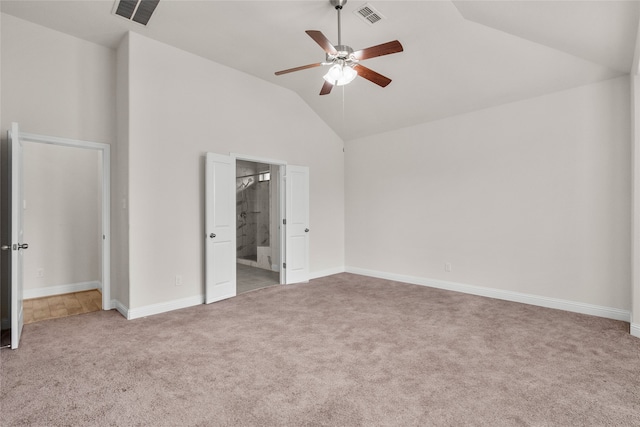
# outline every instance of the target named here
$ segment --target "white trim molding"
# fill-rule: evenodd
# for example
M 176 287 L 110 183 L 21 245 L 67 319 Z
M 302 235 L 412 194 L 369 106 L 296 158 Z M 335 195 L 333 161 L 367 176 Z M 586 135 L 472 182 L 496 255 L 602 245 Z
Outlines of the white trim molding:
M 101 216 L 102 220 L 102 254 L 101 258 L 102 264 L 102 276 L 101 278 L 102 304 L 104 308 L 110 303 L 111 263 L 110 253 L 111 249 L 111 188 L 110 184 L 111 180 L 111 148 L 110 144 L 64 138 L 20 132 L 20 137 L 25 141 L 68 147 L 85 149 L 98 150 L 102 153 L 102 194 L 101 198 L 102 208 Z
M 110 300 L 110 305 L 109 309 L 114 309 L 120 313 L 121 315 L 127 319 L 129 319 L 129 309 L 118 300 L 114 299 Z
M 498 289 L 453 282 L 390 273 L 347 266 L 346 271 L 350 273 L 379 278 L 436 288 L 509 301 L 549 308 L 590 315 L 622 321 L 630 322 L 631 316 L 630 311 L 567 300 Z M 640 335 L 640 330 L 635 330 Z
M 197 296 L 189 297 L 171 301 L 149 305 L 137 308 L 129 309 L 127 311 L 126 317 L 130 320 L 144 317 L 180 309 L 186 308 L 202 304 L 204 304 L 204 295 L 199 295 Z M 122 313 L 117 307 L 115 308 Z
M 640 338 L 640 324 L 635 323 L 631 323 L 630 326 L 630 333 L 632 336 Z
M 45 297 L 70 293 L 97 289 L 102 291 L 102 284 L 98 281 L 89 281 L 87 282 L 83 282 L 45 287 L 30 289 L 24 289 L 23 299 L 28 299 Z
M 204 303 L 204 296 L 200 295 L 161 303 L 154 304 L 132 309 L 125 306 L 117 300 L 111 300 L 111 306 L 107 309 L 115 309 L 123 315 L 126 319 L 131 320 L 144 317 L 199 305 Z M 311 273 L 310 274 L 309 280 L 315 279 L 345 272 L 345 268 L 343 266 Z

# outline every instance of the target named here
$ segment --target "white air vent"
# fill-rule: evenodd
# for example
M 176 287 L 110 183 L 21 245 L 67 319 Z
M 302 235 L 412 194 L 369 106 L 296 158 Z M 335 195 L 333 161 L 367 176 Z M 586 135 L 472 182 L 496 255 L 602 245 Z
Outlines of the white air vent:
M 374 7 L 367 3 L 362 6 L 353 12 L 358 16 L 364 21 L 370 25 L 372 25 L 385 19 L 383 15 L 378 12 Z

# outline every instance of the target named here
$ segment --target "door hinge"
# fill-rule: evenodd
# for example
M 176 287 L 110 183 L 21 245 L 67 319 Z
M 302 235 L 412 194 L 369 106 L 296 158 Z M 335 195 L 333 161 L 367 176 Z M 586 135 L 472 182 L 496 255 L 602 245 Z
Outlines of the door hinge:
M 286 219 L 283 219 L 283 225 L 286 225 Z
M 286 263 L 283 263 L 283 268 L 287 269 L 286 268 Z

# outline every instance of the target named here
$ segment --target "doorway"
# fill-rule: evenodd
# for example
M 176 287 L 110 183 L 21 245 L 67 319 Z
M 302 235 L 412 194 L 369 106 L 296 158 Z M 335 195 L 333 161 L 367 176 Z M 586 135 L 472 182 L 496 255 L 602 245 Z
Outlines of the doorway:
M 25 141 L 23 147 L 23 203 L 24 239 L 30 245 L 24 256 L 23 301 L 25 324 L 47 319 L 101 310 L 102 274 L 102 151 Z
M 106 144 L 24 133 L 20 131 L 18 123 L 12 123 L 11 129 L 8 133 L 9 162 L 11 166 L 8 174 L 10 206 L 10 221 L 11 241 L 2 244 L 2 250 L 9 252 L 11 261 L 9 294 L 10 304 L 9 310 L 11 335 L 11 349 L 18 348 L 24 320 L 23 302 L 24 298 L 24 254 L 30 245 L 24 240 L 24 215 L 29 206 L 24 197 L 24 170 L 23 155 L 25 143 L 34 143 L 64 147 L 71 147 L 100 152 L 99 168 L 101 175 L 101 184 L 100 225 L 97 237 L 100 248 L 98 258 L 102 295 L 102 310 L 111 310 L 110 289 L 110 146 Z M 62 238 L 73 243 L 77 233 L 75 230 Z M 68 163 L 64 162 L 48 162 L 54 166 L 60 168 L 69 168 Z M 58 241 L 53 251 L 59 252 L 61 245 Z M 45 274 L 44 267 L 41 274 Z M 37 268 L 36 275 L 40 274 Z M 45 230 L 46 234 L 51 230 Z
M 275 203 L 279 206 L 278 216 L 279 238 L 278 265 L 280 269 L 280 284 L 290 284 L 309 281 L 309 167 L 289 165 L 284 162 L 234 154 L 226 155 L 208 152 L 205 159 L 205 234 L 205 271 L 204 302 L 208 304 L 236 296 L 237 256 L 236 224 L 237 220 L 236 197 L 237 185 L 236 160 L 243 160 L 277 166 L 278 174 L 278 199 L 271 198 L 271 203 Z M 259 257 L 256 252 L 256 264 Z
M 280 254 L 281 228 L 279 222 L 280 215 L 279 166 L 270 164 L 240 159 L 236 159 L 236 280 L 236 294 L 243 293 L 280 284 Z

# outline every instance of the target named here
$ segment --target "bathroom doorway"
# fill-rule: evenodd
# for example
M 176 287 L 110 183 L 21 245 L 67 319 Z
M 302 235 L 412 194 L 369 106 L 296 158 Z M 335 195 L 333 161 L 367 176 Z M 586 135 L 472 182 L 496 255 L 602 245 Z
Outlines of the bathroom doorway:
M 280 213 L 280 165 L 237 159 L 236 164 L 236 264 L 237 294 L 280 284 L 280 244 L 281 240 Z

